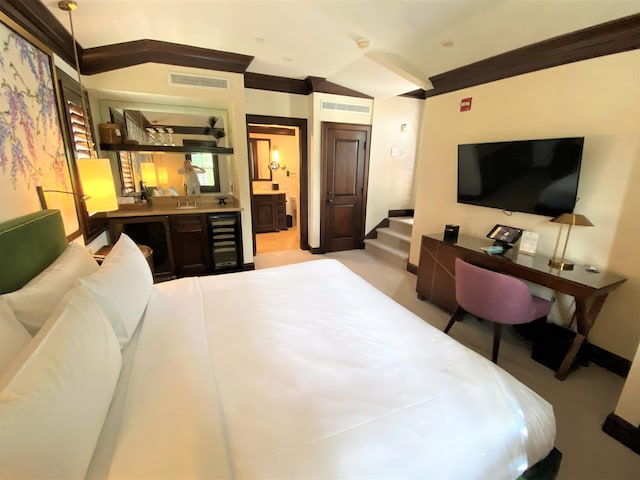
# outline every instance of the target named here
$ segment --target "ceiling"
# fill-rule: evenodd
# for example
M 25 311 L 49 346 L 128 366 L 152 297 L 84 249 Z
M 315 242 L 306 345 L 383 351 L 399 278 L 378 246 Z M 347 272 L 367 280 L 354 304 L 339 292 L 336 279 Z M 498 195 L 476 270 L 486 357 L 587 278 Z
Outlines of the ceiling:
M 524 46 L 629 15 L 640 13 L 640 0 L 391 0 L 319 0 L 263 1 L 222 0 L 77 0 L 78 9 L 72 13 L 76 39 L 84 49 L 135 40 L 151 39 L 253 56 L 248 72 L 298 79 L 314 76 L 377 98 L 393 96 L 419 89 L 431 89 L 430 77 Z M 57 0 L 41 0 L 65 28 L 70 31 L 68 14 L 57 7 Z

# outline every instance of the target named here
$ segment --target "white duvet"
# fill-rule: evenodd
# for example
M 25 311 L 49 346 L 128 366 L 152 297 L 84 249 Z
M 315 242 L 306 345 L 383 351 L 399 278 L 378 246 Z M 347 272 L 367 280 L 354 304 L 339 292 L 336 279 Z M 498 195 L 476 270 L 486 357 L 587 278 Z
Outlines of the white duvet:
M 365 282 L 335 260 L 321 260 L 288 266 L 219 276 L 181 279 L 156 285 L 142 324 L 120 407 L 111 412 L 88 476 L 115 478 L 255 478 L 288 479 L 451 478 L 512 479 L 548 454 L 555 441 L 555 420 L 550 404 L 495 365 L 440 332 Z

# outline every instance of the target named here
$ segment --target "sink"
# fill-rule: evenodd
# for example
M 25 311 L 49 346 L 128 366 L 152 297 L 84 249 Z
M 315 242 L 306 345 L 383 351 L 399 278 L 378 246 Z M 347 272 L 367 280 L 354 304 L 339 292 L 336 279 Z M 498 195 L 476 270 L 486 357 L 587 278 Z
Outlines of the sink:
M 199 207 L 192 205 L 183 205 L 185 206 L 181 206 L 175 207 L 178 209 L 194 209 Z

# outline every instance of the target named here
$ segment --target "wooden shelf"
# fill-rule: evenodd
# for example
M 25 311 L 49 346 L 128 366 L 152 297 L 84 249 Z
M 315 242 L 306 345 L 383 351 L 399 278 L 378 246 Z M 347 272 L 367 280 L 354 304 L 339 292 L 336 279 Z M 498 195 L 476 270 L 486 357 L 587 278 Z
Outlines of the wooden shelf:
M 106 151 L 120 151 L 143 152 L 156 152 L 179 153 L 210 153 L 222 155 L 227 154 L 233 154 L 233 148 L 206 146 L 173 146 L 151 145 L 129 144 L 108 144 L 100 143 L 100 149 Z

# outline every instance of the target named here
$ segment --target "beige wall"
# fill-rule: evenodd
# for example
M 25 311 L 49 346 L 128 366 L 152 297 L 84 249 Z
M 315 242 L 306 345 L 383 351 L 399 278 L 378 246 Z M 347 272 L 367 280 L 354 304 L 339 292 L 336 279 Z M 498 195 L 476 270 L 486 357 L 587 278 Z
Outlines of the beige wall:
M 369 232 L 383 219 L 387 217 L 389 210 L 410 209 L 414 207 L 414 196 L 413 181 L 417 142 L 420 132 L 420 120 L 424 101 L 418 99 L 398 97 L 374 100 L 369 179 L 369 194 L 367 204 L 365 234 Z
M 428 99 L 425 104 L 416 178 L 416 213 L 410 259 L 411 263 L 418 264 L 420 235 L 442 231 L 446 223 L 460 224 L 462 233 L 483 236 L 496 223 L 504 223 L 539 232 L 538 252 L 552 254 L 558 230 L 546 217 L 517 213 L 507 217 L 499 210 L 456 203 L 457 161 L 457 145 L 462 143 L 571 136 L 585 136 L 585 145 L 576 212 L 584 214 L 595 224 L 595 228 L 574 228 L 568 248 L 568 256 L 575 261 L 613 270 L 629 278 L 628 282 L 610 295 L 591 333 L 591 342 L 628 359 L 633 358 L 640 338 L 640 323 L 637 317 L 640 310 L 640 263 L 631 242 L 635 243 L 639 230 L 637 206 L 640 200 L 636 185 L 640 182 L 639 160 L 640 90 L 640 51 L 634 51 L 593 59 L 515 77 Z M 473 97 L 472 111 L 459 113 L 459 101 L 466 97 Z

